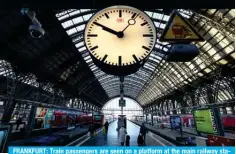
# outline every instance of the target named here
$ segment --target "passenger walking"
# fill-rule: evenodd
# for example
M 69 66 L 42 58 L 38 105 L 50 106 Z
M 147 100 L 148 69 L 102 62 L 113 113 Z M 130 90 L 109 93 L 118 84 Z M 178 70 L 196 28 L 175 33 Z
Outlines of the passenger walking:
M 125 141 L 125 137 L 127 133 L 125 128 L 123 127 L 125 126 L 122 126 L 119 131 L 119 140 L 121 144 L 121 146 L 124 146 Z
M 93 136 L 94 134 L 94 129 L 95 131 L 94 126 L 93 124 L 90 124 L 88 131 L 90 132 L 90 136 Z
M 144 140 L 142 134 L 139 134 L 137 141 L 138 146 L 143 146 L 144 144 Z
M 125 140 L 126 144 L 124 145 L 129 146 L 130 146 L 130 136 L 128 135 L 126 135 L 126 142 Z
M 104 125 L 105 129 L 105 133 L 108 134 L 108 130 L 109 124 L 107 120 L 106 123 Z
M 143 122 L 142 125 L 140 129 L 140 134 L 142 135 L 144 143 L 145 145 L 145 142 L 147 130 L 146 126 L 145 126 Z

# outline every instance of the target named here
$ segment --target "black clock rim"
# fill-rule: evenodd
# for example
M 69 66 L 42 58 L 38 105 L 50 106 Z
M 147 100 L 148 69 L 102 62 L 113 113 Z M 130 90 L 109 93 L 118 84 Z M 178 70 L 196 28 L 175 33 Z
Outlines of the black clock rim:
M 158 38 L 157 37 L 157 32 L 156 27 L 154 23 L 151 19 L 147 13 L 142 10 L 132 6 L 126 5 L 116 4 L 118 5 L 113 5 L 100 9 L 97 10 L 88 20 L 84 29 L 84 35 L 83 39 L 84 39 L 85 46 L 90 55 L 93 55 L 89 49 L 86 43 L 85 38 L 85 32 L 88 26 L 88 22 L 96 15 L 101 11 L 105 9 L 117 6 L 123 6 L 133 8 L 138 10 L 144 13 L 150 20 L 154 26 L 154 28 L 155 32 L 154 32 L 156 36 L 156 39 L 154 39 L 154 45 L 151 49 L 149 53 L 142 59 L 140 61 L 138 58 L 138 63 L 136 60 L 134 64 L 127 65 L 125 66 L 129 66 L 132 65 L 137 64 L 143 61 L 147 61 L 144 59 L 147 59 L 153 51 L 153 49 L 154 49 Z M 95 57 L 95 60 L 96 58 L 99 62 L 100 60 Z M 103 63 L 109 65 L 109 64 L 102 62 Z M 116 65 L 110 65 L 113 66 L 118 66 Z
M 142 61 L 141 62 L 129 65 L 111 65 L 104 63 L 103 62 L 99 60 L 91 54 L 90 55 L 95 65 L 99 67 L 99 69 L 106 73 L 107 74 L 117 76 L 126 76 L 136 73 L 142 66 L 147 59 L 145 59 Z

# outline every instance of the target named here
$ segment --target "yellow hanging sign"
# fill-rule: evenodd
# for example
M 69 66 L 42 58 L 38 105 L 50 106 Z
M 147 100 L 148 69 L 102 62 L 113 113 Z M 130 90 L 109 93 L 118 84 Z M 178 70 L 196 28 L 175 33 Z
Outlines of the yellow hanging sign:
M 203 37 L 196 31 L 190 23 L 183 18 L 181 14 L 176 11 L 174 11 L 171 16 L 160 38 L 160 41 L 163 42 L 168 42 L 189 41 L 189 42 L 194 41 L 204 41 Z

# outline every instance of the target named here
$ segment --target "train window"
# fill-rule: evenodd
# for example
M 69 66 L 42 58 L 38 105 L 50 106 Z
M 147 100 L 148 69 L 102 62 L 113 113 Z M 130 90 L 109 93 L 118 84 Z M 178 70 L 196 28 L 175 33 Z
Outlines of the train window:
M 226 107 L 227 114 L 232 114 L 232 108 L 230 107 Z

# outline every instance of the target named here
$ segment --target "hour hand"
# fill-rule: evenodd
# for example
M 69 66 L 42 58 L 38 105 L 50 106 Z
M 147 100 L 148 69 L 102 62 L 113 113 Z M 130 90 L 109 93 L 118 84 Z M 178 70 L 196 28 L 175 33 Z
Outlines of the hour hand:
M 92 22 L 96 25 L 102 27 L 102 29 L 117 36 L 119 35 L 119 32 L 118 32 L 103 25 L 96 22 Z

